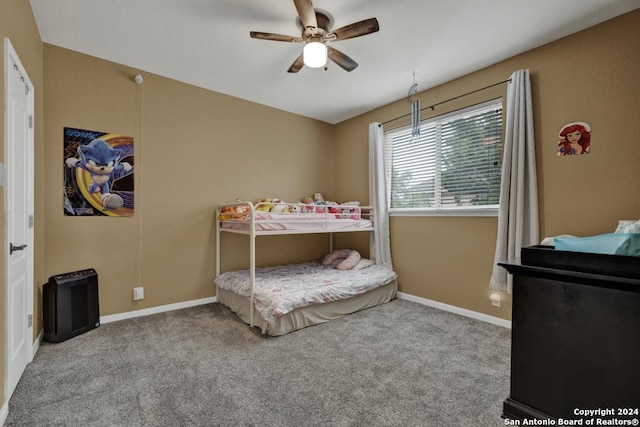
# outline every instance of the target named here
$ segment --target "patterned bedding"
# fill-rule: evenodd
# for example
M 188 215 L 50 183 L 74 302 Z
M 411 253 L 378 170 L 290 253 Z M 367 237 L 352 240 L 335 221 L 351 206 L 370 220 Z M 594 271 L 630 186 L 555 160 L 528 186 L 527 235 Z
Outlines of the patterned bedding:
M 282 266 L 257 268 L 256 273 L 254 299 L 255 308 L 267 322 L 273 323 L 275 319 L 296 309 L 314 304 L 320 304 L 349 298 L 361 294 L 389 283 L 397 278 L 396 273 L 388 268 L 376 265 L 359 270 L 348 270 L 342 271 L 329 267 L 325 267 L 319 262 L 308 262 Z M 215 282 L 218 287 L 248 298 L 250 293 L 249 270 L 227 271 L 216 278 Z

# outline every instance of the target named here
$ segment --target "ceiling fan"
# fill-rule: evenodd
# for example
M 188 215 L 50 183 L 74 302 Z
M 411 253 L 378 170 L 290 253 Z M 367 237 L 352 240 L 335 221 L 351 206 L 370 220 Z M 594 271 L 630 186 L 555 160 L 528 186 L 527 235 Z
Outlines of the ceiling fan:
M 311 0 L 293 0 L 295 6 L 298 13 L 297 21 L 302 30 L 301 37 L 262 32 L 250 31 L 250 37 L 257 39 L 297 43 L 306 43 L 303 51 L 288 69 L 288 73 L 296 73 L 305 65 L 315 68 L 323 67 L 326 63 L 327 57 L 344 69 L 350 72 L 359 65 L 348 56 L 327 44 L 331 42 L 344 40 L 361 36 L 376 32 L 380 29 L 376 18 L 371 18 L 344 26 L 335 30 L 330 30 L 333 20 L 327 12 L 314 8 Z

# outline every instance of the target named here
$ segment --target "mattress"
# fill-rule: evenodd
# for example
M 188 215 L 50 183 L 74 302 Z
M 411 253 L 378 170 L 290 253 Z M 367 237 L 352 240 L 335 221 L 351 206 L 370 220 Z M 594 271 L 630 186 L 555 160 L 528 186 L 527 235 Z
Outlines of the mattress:
M 259 313 L 254 313 L 253 325 L 260 329 L 263 334 L 271 336 L 280 336 L 304 328 L 340 318 L 350 314 L 388 302 L 396 298 L 398 287 L 397 279 L 365 293 L 343 300 L 320 304 L 315 304 L 294 310 L 270 322 L 261 317 Z M 250 324 L 250 313 L 249 298 L 237 295 L 232 291 L 217 288 L 217 301 L 227 307 L 246 323 Z
M 282 266 L 258 268 L 255 276 L 254 303 L 255 309 L 268 324 L 275 324 L 279 318 L 299 309 L 311 306 L 319 306 L 359 296 L 391 283 L 397 279 L 396 273 L 386 267 L 374 265 L 358 270 L 339 270 L 323 265 L 319 262 L 307 262 Z M 240 270 L 223 273 L 214 280 L 220 293 L 227 291 L 246 299 L 250 297 L 250 287 L 249 270 Z
M 371 229 L 373 226 L 373 222 L 367 219 L 363 219 L 358 215 L 346 218 L 336 216 L 332 214 L 320 213 L 286 214 L 256 212 L 255 219 L 255 227 L 256 231 L 271 231 L 294 230 L 306 231 L 307 230 L 319 230 Z M 229 219 L 221 221 L 220 225 L 224 229 L 231 229 L 236 230 L 249 231 L 250 227 L 250 223 L 248 219 Z

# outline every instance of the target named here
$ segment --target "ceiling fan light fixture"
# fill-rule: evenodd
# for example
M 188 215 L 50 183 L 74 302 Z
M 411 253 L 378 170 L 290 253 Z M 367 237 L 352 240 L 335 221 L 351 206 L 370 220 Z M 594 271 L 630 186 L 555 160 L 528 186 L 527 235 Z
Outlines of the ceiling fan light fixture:
M 312 40 L 305 45 L 303 49 L 303 60 L 305 65 L 311 68 L 319 68 L 325 66 L 327 62 L 327 48 L 322 42 L 318 41 Z

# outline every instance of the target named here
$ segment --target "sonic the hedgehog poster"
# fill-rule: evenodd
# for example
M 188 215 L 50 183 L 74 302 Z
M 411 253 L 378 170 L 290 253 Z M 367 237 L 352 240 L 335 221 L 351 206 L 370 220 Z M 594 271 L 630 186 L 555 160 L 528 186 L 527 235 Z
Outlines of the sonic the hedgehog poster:
M 116 216 L 120 217 L 133 216 L 134 210 L 134 149 L 132 137 L 109 133 L 64 127 L 64 216 Z

